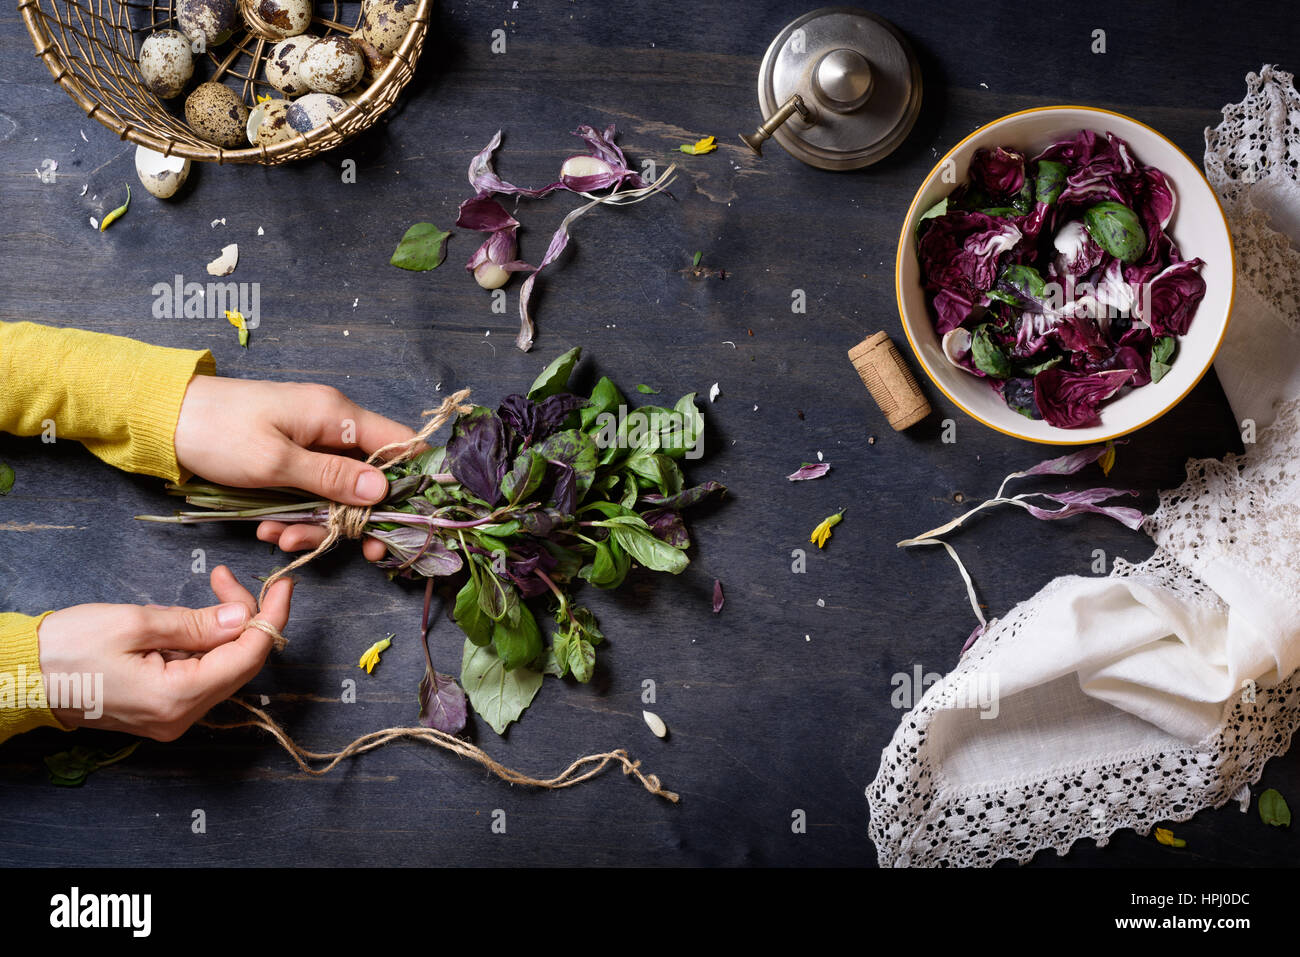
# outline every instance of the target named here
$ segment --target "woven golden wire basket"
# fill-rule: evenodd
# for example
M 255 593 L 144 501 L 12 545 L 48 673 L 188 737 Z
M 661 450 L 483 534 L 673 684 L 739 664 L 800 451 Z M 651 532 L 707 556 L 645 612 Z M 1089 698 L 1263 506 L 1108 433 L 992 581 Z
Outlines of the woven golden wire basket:
M 412 76 L 426 37 L 433 0 L 418 0 L 416 13 L 404 39 L 380 74 L 343 96 L 349 107 L 317 127 L 284 142 L 233 149 L 220 148 L 196 135 L 187 122 L 144 86 L 136 63 L 140 45 L 154 30 L 175 27 L 174 0 L 20 0 L 19 8 L 38 55 L 52 75 L 87 114 L 125 139 L 168 155 L 209 162 L 278 164 L 308 157 L 334 147 L 373 124 L 391 106 Z M 262 75 L 263 59 L 276 41 L 261 35 L 244 20 L 231 40 L 205 53 L 212 72 L 205 78 L 231 85 L 251 107 L 258 93 L 270 88 Z M 351 34 L 361 18 L 360 2 L 317 0 L 309 32 L 314 35 Z

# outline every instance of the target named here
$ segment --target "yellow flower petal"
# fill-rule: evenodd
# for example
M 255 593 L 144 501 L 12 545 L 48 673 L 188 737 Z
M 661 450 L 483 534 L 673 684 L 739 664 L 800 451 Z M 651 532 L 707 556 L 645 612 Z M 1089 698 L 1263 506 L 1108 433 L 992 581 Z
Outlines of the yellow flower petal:
M 242 331 L 247 328 L 245 319 L 239 311 L 225 310 L 225 316 L 231 325 Z
M 1107 443 L 1107 447 L 1098 460 L 1100 466 L 1104 475 L 1108 476 L 1115 463 L 1116 457 L 1116 450 L 1113 441 Z
M 390 647 L 394 635 L 390 635 L 376 642 L 363 653 L 359 661 L 359 666 L 364 669 L 369 675 L 379 662 L 381 653 Z
M 1175 837 L 1171 830 L 1163 828 L 1155 828 L 1155 838 L 1160 844 L 1173 847 L 1186 847 L 1186 841 Z
M 697 141 L 696 143 L 683 145 L 679 147 L 679 151 L 692 155 L 702 155 L 713 151 L 717 148 L 714 136 L 708 136 Z
M 844 509 L 826 518 L 814 529 L 810 538 L 811 542 L 817 544 L 818 548 L 823 548 L 828 539 L 831 537 L 831 529 L 842 520 Z

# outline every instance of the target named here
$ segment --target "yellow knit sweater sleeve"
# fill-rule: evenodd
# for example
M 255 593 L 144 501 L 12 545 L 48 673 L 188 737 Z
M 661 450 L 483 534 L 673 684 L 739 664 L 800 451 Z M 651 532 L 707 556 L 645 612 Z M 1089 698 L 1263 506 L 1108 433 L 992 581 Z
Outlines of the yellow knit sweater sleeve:
M 45 725 L 68 731 L 50 711 L 45 695 L 39 658 L 38 629 L 47 613 L 37 617 L 0 612 L 0 742 L 20 733 Z
M 0 322 L 0 430 L 11 434 L 79 440 L 100 459 L 123 470 L 179 481 L 183 476 L 175 455 L 174 435 L 186 388 L 194 374 L 214 374 L 214 360 L 208 351 L 164 348 L 106 334 L 32 324 Z M 0 614 L 0 741 L 39 726 L 52 726 L 66 730 L 49 710 L 40 681 L 41 672 L 38 633 L 44 615 L 34 618 L 18 614 Z
M 183 350 L 155 346 L 116 336 L 73 329 L 59 329 L 25 322 L 0 324 L 0 430 L 22 436 L 44 435 L 81 441 L 97 458 L 124 470 L 179 481 L 182 475 L 174 451 L 174 433 L 187 385 L 194 374 L 214 374 L 213 356 L 205 350 Z

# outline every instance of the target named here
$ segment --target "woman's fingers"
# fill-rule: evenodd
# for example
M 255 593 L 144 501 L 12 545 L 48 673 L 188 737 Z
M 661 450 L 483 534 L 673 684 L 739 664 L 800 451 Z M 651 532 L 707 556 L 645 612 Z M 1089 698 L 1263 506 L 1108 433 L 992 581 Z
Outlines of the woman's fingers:
M 324 540 L 326 533 L 322 527 L 310 525 L 288 525 L 278 522 L 266 521 L 258 525 L 257 538 L 262 541 L 277 545 L 286 552 L 304 551 L 316 548 Z M 363 555 L 372 562 L 383 560 L 387 551 L 383 543 L 375 539 L 366 537 L 362 545 Z

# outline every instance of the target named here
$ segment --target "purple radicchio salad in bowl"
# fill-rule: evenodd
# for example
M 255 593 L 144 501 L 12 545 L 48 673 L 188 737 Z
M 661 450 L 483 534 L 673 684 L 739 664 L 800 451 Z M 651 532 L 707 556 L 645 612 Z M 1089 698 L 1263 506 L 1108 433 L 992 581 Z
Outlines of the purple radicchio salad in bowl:
M 1101 442 L 1147 425 L 1177 403 L 1207 371 L 1227 327 L 1234 279 L 1231 240 L 1218 200 L 1195 164 L 1169 140 L 1135 120 L 1105 110 L 1055 106 L 1013 114 L 982 127 L 959 144 L 933 169 L 913 201 L 899 241 L 896 280 L 900 312 L 907 337 L 929 378 L 967 413 L 996 430 L 1032 441 L 1062 444 Z

